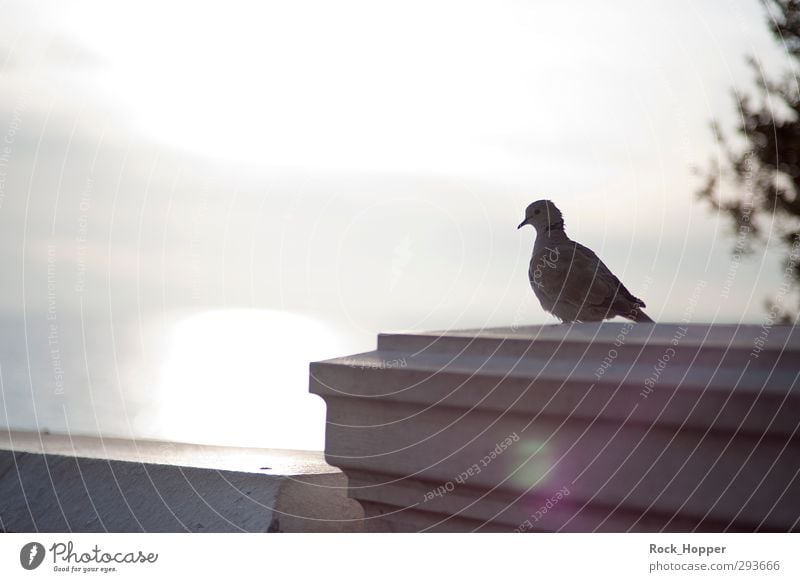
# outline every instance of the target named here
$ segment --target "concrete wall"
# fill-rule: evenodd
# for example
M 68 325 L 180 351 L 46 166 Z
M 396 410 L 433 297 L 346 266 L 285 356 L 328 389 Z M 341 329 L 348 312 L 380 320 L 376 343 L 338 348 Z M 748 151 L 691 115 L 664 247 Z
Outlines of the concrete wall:
M 0 529 L 9 532 L 271 532 L 361 531 L 363 513 L 359 505 L 345 496 L 347 477 L 325 463 L 320 453 L 258 449 L 241 449 L 113 439 L 104 439 L 12 432 L 0 434 Z

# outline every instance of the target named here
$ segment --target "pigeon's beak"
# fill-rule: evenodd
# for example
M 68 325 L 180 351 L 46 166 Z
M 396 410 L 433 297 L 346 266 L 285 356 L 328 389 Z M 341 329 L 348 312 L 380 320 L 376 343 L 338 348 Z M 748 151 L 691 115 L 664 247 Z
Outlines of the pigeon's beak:
M 517 229 L 519 229 L 528 224 L 527 219 L 527 218 L 521 222 L 518 226 Z

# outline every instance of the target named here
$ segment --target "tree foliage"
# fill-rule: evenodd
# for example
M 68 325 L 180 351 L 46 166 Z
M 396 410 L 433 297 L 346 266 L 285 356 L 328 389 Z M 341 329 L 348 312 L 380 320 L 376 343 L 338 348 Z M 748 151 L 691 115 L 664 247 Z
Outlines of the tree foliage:
M 781 284 L 776 295 L 767 299 L 766 304 L 772 319 L 786 323 L 796 321 L 800 310 L 797 303 L 792 307 L 786 299 L 800 290 L 800 80 L 796 74 L 800 64 L 800 0 L 771 0 L 766 4 L 769 26 L 777 41 L 785 48 L 790 61 L 787 73 L 781 79 L 769 79 L 763 73 L 756 59 L 750 57 L 749 62 L 757 78 L 756 96 L 733 91 L 740 118 L 734 136 L 726 135 L 717 123 L 712 126 L 723 154 L 719 160 L 713 160 L 704 174 L 704 181 L 697 193 L 699 198 L 728 218 L 736 236 L 734 254 L 751 254 L 757 247 L 780 246 L 783 255 Z

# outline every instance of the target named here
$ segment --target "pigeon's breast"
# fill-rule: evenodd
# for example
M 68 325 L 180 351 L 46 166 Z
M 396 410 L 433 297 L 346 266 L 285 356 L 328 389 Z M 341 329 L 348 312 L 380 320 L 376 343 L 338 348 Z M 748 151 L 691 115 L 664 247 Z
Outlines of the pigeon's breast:
M 538 250 L 534 250 L 530 261 L 528 274 L 530 284 L 535 295 L 544 309 L 549 312 L 553 312 L 554 302 L 554 298 L 548 290 L 552 288 L 553 284 L 552 278 L 556 276 L 555 269 L 558 258 L 551 249 L 544 249 Z

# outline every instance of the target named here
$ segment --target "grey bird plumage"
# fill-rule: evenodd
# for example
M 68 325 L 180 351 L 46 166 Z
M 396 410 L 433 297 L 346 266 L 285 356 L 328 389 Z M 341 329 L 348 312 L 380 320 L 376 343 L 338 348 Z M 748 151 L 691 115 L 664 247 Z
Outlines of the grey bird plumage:
M 527 207 L 524 220 L 517 228 L 532 224 L 537 233 L 529 268 L 529 280 L 534 293 L 544 309 L 566 323 L 599 321 L 619 316 L 638 322 L 654 322 L 641 310 L 647 305 L 632 294 L 596 255 L 593 251 L 569 238 L 565 233 L 563 216 L 553 202 L 548 200 L 537 200 Z

